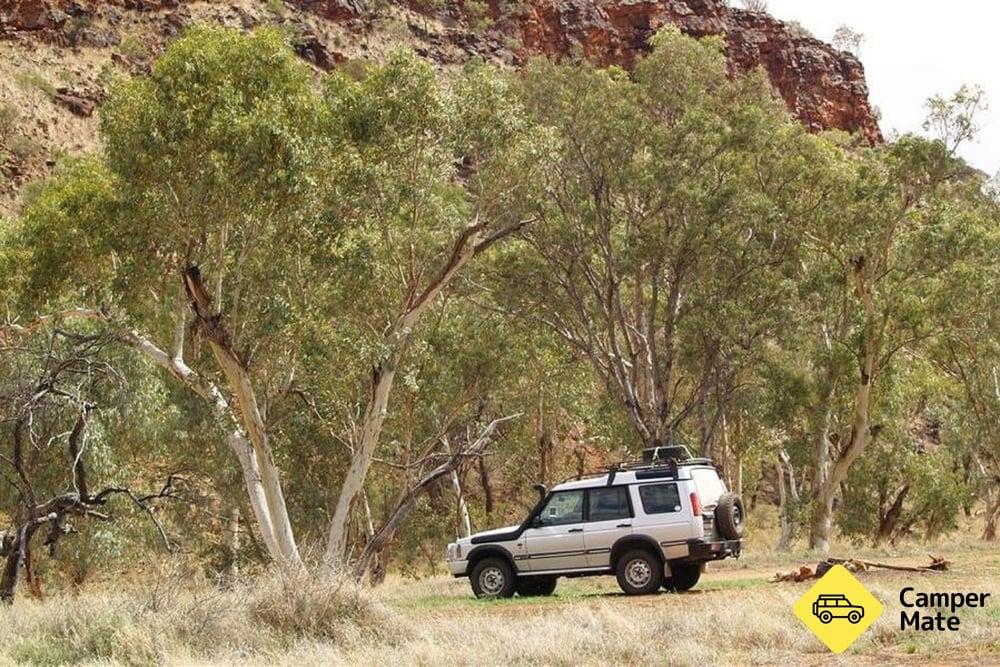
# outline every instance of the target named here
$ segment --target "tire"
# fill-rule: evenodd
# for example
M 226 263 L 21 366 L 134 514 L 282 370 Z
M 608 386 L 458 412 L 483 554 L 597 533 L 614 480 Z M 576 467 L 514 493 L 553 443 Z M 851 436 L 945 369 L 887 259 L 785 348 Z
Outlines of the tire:
M 515 589 L 518 595 L 522 597 L 531 597 L 552 595 L 556 587 L 557 581 L 557 577 L 533 576 L 518 579 L 515 584 Z
M 664 584 L 668 591 L 684 592 L 694 587 L 700 579 L 701 569 L 700 564 L 696 563 L 682 563 L 678 564 L 671 564 L 671 576 L 668 580 L 670 585 Z
M 742 539 L 745 514 L 743 503 L 739 496 L 735 493 L 727 492 L 720 497 L 714 512 L 715 524 L 720 535 L 729 540 Z
M 627 552 L 619 558 L 616 564 L 616 575 L 619 586 L 626 595 L 643 595 L 653 593 L 659 589 L 663 580 L 663 565 L 659 558 L 650 551 L 642 549 L 635 549 Z
M 477 598 L 493 599 L 513 597 L 515 591 L 515 577 L 511 567 L 504 559 L 493 557 L 488 557 L 480 561 L 473 567 L 470 577 L 471 586 Z
M 831 622 L 833 617 L 831 612 L 827 611 L 822 611 L 819 615 L 819 619 L 822 623 L 827 624 Z
M 851 624 L 855 624 L 859 623 L 862 617 L 861 613 L 857 611 L 851 611 L 848 615 L 848 619 Z

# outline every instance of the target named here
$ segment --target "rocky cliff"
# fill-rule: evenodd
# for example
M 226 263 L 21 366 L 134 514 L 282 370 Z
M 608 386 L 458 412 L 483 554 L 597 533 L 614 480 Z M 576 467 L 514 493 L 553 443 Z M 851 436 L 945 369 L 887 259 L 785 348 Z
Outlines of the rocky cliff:
M 663 26 L 673 24 L 692 36 L 721 35 L 725 38 L 728 59 L 734 71 L 746 71 L 759 66 L 766 70 L 773 85 L 793 112 L 812 130 L 837 128 L 860 133 L 873 144 L 883 139 L 869 99 L 863 66 L 858 59 L 768 15 L 730 8 L 721 0 L 620 0 L 616 2 L 595 2 L 583 0 L 544 0 L 531 4 L 530 10 L 513 27 L 520 32 L 526 51 L 564 56 L 574 49 L 603 64 L 629 65 L 645 50 L 649 36 Z
M 169 39 L 192 22 L 211 22 L 246 29 L 263 24 L 279 24 L 291 29 L 299 55 L 323 70 L 353 58 L 378 59 L 395 46 L 406 45 L 445 67 L 475 56 L 515 66 L 534 55 L 562 58 L 582 56 L 600 64 L 630 66 L 647 50 L 649 37 L 665 25 L 675 25 L 690 36 L 722 35 L 733 72 L 762 67 L 791 111 L 812 131 L 837 128 L 857 133 L 872 144 L 883 140 L 870 102 L 862 64 L 858 59 L 768 15 L 729 8 L 723 0 L 539 0 L 532 2 L 505 0 L 446 2 L 419 0 L 383 0 L 375 12 L 373 0 L 230 0 L 223 2 L 184 0 L 0 0 L 0 192 L 0 214 L 14 209 L 14 194 L 22 183 L 45 172 L 57 153 L 88 152 L 98 146 L 93 111 L 114 69 L 141 74 Z

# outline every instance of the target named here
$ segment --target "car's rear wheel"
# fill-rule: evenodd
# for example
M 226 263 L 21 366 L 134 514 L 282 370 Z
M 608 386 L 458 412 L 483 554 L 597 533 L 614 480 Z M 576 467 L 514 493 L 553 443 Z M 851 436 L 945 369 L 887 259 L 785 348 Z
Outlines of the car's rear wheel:
M 828 611 L 822 611 L 819 615 L 819 619 L 822 623 L 826 624 L 831 622 L 833 618 L 832 613 Z
M 491 599 L 512 597 L 515 591 L 515 576 L 509 564 L 502 559 L 492 557 L 481 560 L 473 567 L 470 577 L 470 582 L 476 597 Z
M 550 595 L 554 592 L 557 582 L 557 577 L 537 576 L 519 578 L 516 582 L 515 587 L 517 594 L 523 597 L 546 596 Z
M 692 588 L 699 582 L 701 571 L 700 565 L 696 563 L 685 563 L 683 564 L 670 564 L 671 576 L 668 580 L 670 583 L 663 586 L 668 590 L 683 592 Z
M 720 535 L 729 540 L 741 539 L 744 527 L 745 511 L 742 501 L 736 493 L 727 492 L 720 497 L 714 512 L 715 523 Z
M 641 549 L 636 549 L 628 552 L 618 559 L 616 567 L 617 580 L 622 591 L 628 595 L 640 595 L 652 593 L 659 589 L 663 580 L 663 566 L 658 557 L 649 551 Z

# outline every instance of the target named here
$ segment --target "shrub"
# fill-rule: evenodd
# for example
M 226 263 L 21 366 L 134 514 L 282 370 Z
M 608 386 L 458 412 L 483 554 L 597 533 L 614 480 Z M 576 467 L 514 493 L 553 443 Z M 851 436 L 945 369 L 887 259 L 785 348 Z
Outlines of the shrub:
M 147 46 L 142 40 L 135 36 L 127 36 L 122 42 L 119 48 L 122 54 L 132 59 L 139 60 L 146 58 L 149 54 L 149 50 Z
M 9 103 L 0 104 L 0 141 L 6 140 L 13 132 L 20 118 L 20 113 L 18 109 Z
M 9 144 L 9 149 L 12 155 L 21 160 L 29 159 L 39 154 L 42 149 L 42 145 L 36 140 L 23 135 L 19 135 L 11 140 Z
M 248 597 L 248 612 L 251 620 L 268 628 L 280 636 L 291 638 L 324 639 L 341 642 L 351 639 L 385 638 L 396 625 L 389 610 L 354 583 L 332 578 L 310 576 L 301 571 L 264 578 L 256 582 Z
M 49 97 L 55 96 L 55 87 L 41 74 L 36 71 L 30 70 L 23 70 L 16 75 L 16 80 L 19 86 L 26 91 L 39 90 Z

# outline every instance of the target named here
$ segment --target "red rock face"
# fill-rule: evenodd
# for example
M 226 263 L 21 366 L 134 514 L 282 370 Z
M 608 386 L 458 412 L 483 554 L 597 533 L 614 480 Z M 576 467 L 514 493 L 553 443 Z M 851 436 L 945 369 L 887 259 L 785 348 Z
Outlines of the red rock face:
M 327 19 L 340 22 L 355 18 L 364 12 L 363 0 L 290 0 L 290 4 Z
M 501 29 L 519 31 L 526 52 L 562 57 L 578 49 L 588 58 L 603 65 L 616 64 L 631 68 L 637 58 L 648 50 L 648 40 L 660 27 L 673 24 L 691 36 L 724 35 L 730 67 L 737 73 L 763 66 L 773 85 L 792 111 L 813 131 L 836 128 L 861 133 L 871 144 L 883 141 L 876 116 L 870 104 L 863 66 L 853 55 L 836 50 L 824 42 L 802 34 L 768 15 L 728 8 L 721 0 L 617 0 L 613 1 L 565 0 L 541 0 L 531 4 L 529 12 L 513 19 L 513 25 Z
M 883 140 L 869 97 L 863 67 L 858 59 L 805 34 L 768 15 L 729 8 L 722 0 L 534 0 L 510 10 L 510 4 L 491 0 L 490 14 L 497 20 L 484 36 L 463 28 L 463 2 L 432 4 L 422 0 L 393 0 L 401 8 L 437 15 L 448 26 L 446 38 L 470 54 L 511 59 L 540 53 L 557 59 L 579 52 L 598 64 L 632 67 L 638 57 L 648 51 L 648 39 L 662 26 L 675 25 L 691 36 L 723 35 L 731 69 L 738 73 L 761 66 L 791 111 L 811 130 L 838 129 L 859 133 L 872 144 Z M 105 3 L 85 0 L 0 0 L 0 31 L 55 31 L 71 17 L 97 13 L 102 5 L 115 5 L 126 10 L 143 11 L 171 10 L 186 0 L 114 0 Z M 368 5 L 362 0 L 288 0 L 288 5 L 338 23 L 356 25 Z M 316 48 L 300 49 L 300 54 L 325 68 L 336 60 L 322 58 L 323 45 L 317 42 Z M 504 43 L 514 36 L 521 44 L 515 58 Z

